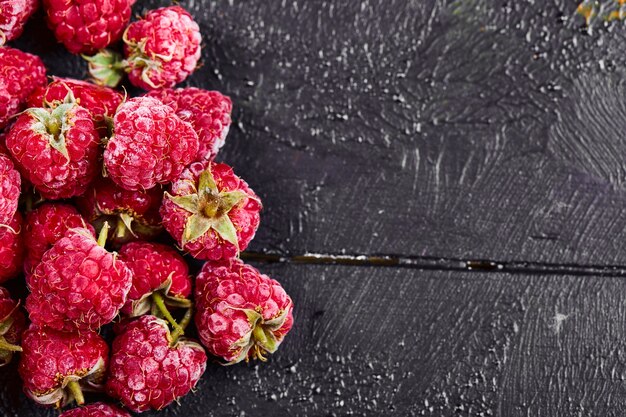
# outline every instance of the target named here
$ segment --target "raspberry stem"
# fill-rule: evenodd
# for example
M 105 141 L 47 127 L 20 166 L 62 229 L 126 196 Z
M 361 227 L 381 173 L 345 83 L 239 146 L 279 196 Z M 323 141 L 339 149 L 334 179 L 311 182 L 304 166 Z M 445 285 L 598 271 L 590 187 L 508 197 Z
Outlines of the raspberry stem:
M 163 296 L 158 292 L 154 292 L 151 296 L 154 302 L 158 309 L 167 321 L 171 324 L 175 331 L 180 331 L 182 335 L 184 331 L 176 321 L 169 311 L 165 303 Z
M 8 342 L 2 337 L 0 337 L 0 351 L 4 350 L 5 351 L 16 352 L 20 352 L 23 350 L 20 346 L 12 344 Z
M 172 341 L 170 345 L 173 346 L 176 344 L 180 336 L 184 335 L 184 331 L 190 322 L 192 317 L 192 309 L 190 306 L 187 310 L 183 318 L 179 324 L 179 328 L 174 330 L 171 334 Z
M 99 233 L 97 241 L 98 246 L 103 247 L 105 247 L 106 241 L 107 241 L 108 231 L 110 228 L 110 224 L 109 226 L 108 222 L 104 222 L 104 223 Z
M 68 382 L 67 387 L 71 393 L 75 400 L 78 405 L 82 405 L 86 402 L 85 401 L 80 384 L 76 381 L 73 380 Z

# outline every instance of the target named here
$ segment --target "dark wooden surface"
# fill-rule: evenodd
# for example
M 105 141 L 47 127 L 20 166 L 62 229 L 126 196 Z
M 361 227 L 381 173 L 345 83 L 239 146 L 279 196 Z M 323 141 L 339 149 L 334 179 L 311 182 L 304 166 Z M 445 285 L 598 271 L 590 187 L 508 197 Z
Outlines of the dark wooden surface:
M 235 125 L 219 158 L 232 164 L 262 198 L 265 206 L 258 237 L 251 246 L 257 266 L 282 281 L 296 303 L 296 325 L 277 354 L 264 365 L 210 366 L 195 392 L 158 415 L 169 416 L 419 415 L 516 416 L 618 416 L 626 409 L 626 282 L 626 214 L 626 140 L 625 28 L 620 22 L 587 30 L 575 13 L 576 1 L 294 0 L 181 1 L 200 22 L 204 35 L 203 66 L 187 84 L 220 90 L 233 97 Z M 62 51 L 37 19 L 17 45 L 42 55 L 52 74 L 84 77 L 84 64 Z M 0 371 L 0 414 L 8 416 L 50 416 L 55 413 L 38 410 L 20 393 L 13 367 Z M 169 2 L 138 0 L 136 12 Z

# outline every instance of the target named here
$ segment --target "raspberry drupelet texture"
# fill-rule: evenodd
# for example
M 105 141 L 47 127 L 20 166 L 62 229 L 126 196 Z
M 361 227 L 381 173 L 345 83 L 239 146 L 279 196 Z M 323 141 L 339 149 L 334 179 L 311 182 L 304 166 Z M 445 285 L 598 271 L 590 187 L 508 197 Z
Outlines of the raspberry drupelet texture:
M 53 77 L 53 81 L 46 86 L 40 86 L 31 94 L 27 101 L 28 107 L 56 107 L 68 101 L 68 96 L 81 106 L 89 110 L 102 137 L 107 135 L 107 126 L 106 119 L 113 117 L 117 109 L 123 100 L 123 95 L 119 92 L 110 88 L 79 80 L 65 78 Z
M 92 234 L 94 233 L 92 226 L 88 224 L 76 208 L 69 204 L 61 203 L 44 203 L 27 214 L 24 227 L 24 242 L 26 250 L 26 255 L 24 265 L 24 271 L 28 282 L 30 276 L 43 257 L 44 253 L 52 247 L 58 240 L 62 238 L 69 229 L 81 227 L 89 229 Z
M 203 348 L 197 343 L 170 333 L 167 322 L 154 316 L 145 315 L 127 324 L 113 341 L 111 361 L 107 383 L 107 392 L 132 411 L 141 412 L 151 409 L 159 410 L 186 394 L 193 389 L 206 369 L 206 355 Z
M 131 417 L 131 415 L 127 412 L 118 407 L 104 403 L 99 402 L 65 411 L 58 417 Z
M 43 0 L 44 8 L 47 14 L 47 21 L 57 40 L 62 43 L 71 53 L 90 54 L 107 46 L 111 43 L 120 39 L 130 19 L 132 0 Z
M 39 5 L 39 0 L 0 0 L 0 47 L 7 41 L 10 41 L 18 38 L 23 32 L 24 27 L 27 21 L 30 17 L 37 9 Z
M 108 142 L 104 155 L 104 162 L 109 176 L 116 184 L 128 190 L 147 190 L 157 185 L 170 182 L 178 177 L 186 165 L 192 162 L 198 148 L 198 137 L 190 124 L 181 120 L 170 107 L 165 105 L 157 99 L 149 97 L 138 97 L 129 100 L 120 106 L 114 118 L 114 134 Z
M 157 98 L 174 109 L 177 115 L 183 120 L 191 123 L 199 138 L 199 148 L 194 161 L 213 160 L 224 143 L 230 127 L 231 121 L 232 104 L 231 99 L 217 91 L 209 91 L 192 87 L 186 88 L 153 90 L 146 95 Z
M 0 286 L 0 367 L 9 363 L 12 359 L 15 352 L 21 351 L 20 344 L 23 332 L 26 326 L 26 321 L 23 313 L 19 307 L 19 303 L 12 299 L 9 291 Z
M 90 112 L 86 109 L 74 103 L 67 103 L 54 108 L 30 108 L 19 116 L 6 137 L 6 145 L 22 175 L 27 178 L 43 197 L 50 199 L 68 198 L 84 193 L 87 188 L 98 172 L 99 136 Z
M 148 242 L 132 242 L 123 246 L 119 252 L 119 257 L 133 273 L 133 284 L 129 293 L 127 302 L 122 311 L 125 315 L 136 316 L 145 314 L 152 309 L 153 303 L 158 301 L 154 299 L 154 293 L 158 293 L 157 296 L 163 297 L 165 304 L 174 307 L 190 307 L 191 303 L 187 299 L 191 292 L 191 281 L 188 267 L 183 257 L 168 245 Z
M 43 63 L 39 57 L 21 51 L 17 49 L 4 46 L 0 48 L 0 130 L 7 126 L 11 118 L 24 109 L 25 104 L 27 99 L 36 87 L 47 84 L 46 74 L 46 70 Z
M 82 390 L 101 390 L 105 379 L 108 360 L 108 345 L 97 333 L 89 331 L 83 331 L 79 333 L 61 332 L 45 328 L 40 328 L 32 325 L 24 332 L 22 340 L 22 352 L 18 370 L 24 384 L 24 390 L 27 395 L 39 404 L 61 407 L 73 400 L 80 404 L 84 401 L 82 397 Z
M 47 251 L 29 279 L 29 286 L 31 291 L 26 300 L 26 308 L 34 324 L 64 331 L 87 330 L 95 330 L 113 320 L 126 302 L 127 295 L 132 285 L 132 276 L 130 270 L 117 258 L 115 253 L 109 252 L 98 244 L 104 245 L 102 233 L 97 242 L 88 229 L 75 228 L 70 230 Z
M 108 236 L 110 242 L 116 246 L 136 239 L 149 240 L 154 238 L 162 232 L 161 219 L 158 211 L 161 203 L 163 192 L 160 185 L 145 191 L 141 190 L 130 191 L 120 187 L 108 179 L 99 178 L 94 183 L 92 188 L 75 200 L 77 205 L 88 221 L 92 223 L 99 230 L 106 221 L 114 228 Z
M 205 263 L 196 280 L 195 299 L 197 308 L 195 316 L 195 321 L 200 339 L 208 352 L 221 358 L 229 364 L 235 363 L 252 358 L 264 360 L 266 354 L 275 352 L 293 325 L 293 303 L 279 283 L 238 259 L 228 261 Z
M 199 27 L 188 12 L 178 6 L 172 6 L 149 11 L 144 18 L 129 25 L 124 36 L 124 47 L 130 82 L 134 85 L 147 90 L 171 87 L 183 81 L 195 70 L 201 53 L 200 49 L 201 37 Z
M 21 178 L 12 161 L 7 155 L 0 153 L 0 227 L 9 223 L 13 217 L 17 209 L 21 185 Z
M 262 205 L 259 199 L 243 180 L 236 176 L 228 165 L 205 161 L 191 164 L 171 186 L 171 191 L 164 196 L 160 212 L 165 229 L 176 239 L 180 247 L 198 259 L 211 260 L 227 259 L 237 256 L 240 250 L 244 250 L 254 236 L 259 225 Z
M 24 257 L 24 243 L 23 222 L 22 215 L 17 210 L 8 225 L 0 226 L 0 284 L 18 276 L 21 270 Z

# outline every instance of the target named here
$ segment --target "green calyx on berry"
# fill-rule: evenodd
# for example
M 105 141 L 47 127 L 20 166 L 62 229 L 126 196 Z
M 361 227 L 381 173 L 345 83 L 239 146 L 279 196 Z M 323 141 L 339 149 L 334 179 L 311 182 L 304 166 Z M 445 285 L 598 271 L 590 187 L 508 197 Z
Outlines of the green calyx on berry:
M 184 335 L 185 329 L 189 324 L 193 315 L 193 304 L 188 300 L 181 300 L 181 306 L 186 305 L 187 309 L 184 316 L 179 322 L 172 316 L 167 307 L 168 303 L 167 298 L 163 296 L 160 291 L 155 291 L 151 296 L 153 303 L 152 314 L 159 318 L 163 318 L 167 320 L 174 330 L 168 336 L 170 346 L 174 347 L 178 342 L 179 338 Z
M 7 318 L 0 322 L 0 367 L 5 365 L 11 362 L 14 352 L 21 352 L 22 348 L 7 341 L 4 335 L 10 330 L 14 322 L 13 313 L 18 307 L 18 304 L 15 307 L 7 317 Z
M 247 194 L 241 191 L 219 191 L 219 190 L 209 169 L 201 173 L 196 193 L 183 196 L 172 196 L 166 192 L 166 196 L 176 205 L 192 214 L 188 219 L 182 237 L 182 247 L 199 238 L 209 231 L 214 230 L 222 239 L 231 243 L 239 248 L 236 228 L 228 215 L 231 210 L 248 198 Z
M 94 56 L 82 56 L 88 62 L 89 72 L 96 84 L 111 87 L 115 87 L 119 84 L 125 73 L 126 64 L 122 57 L 119 53 L 106 49 L 104 49 Z
M 51 147 L 59 152 L 69 161 L 69 157 L 66 145 L 65 136 L 71 125 L 69 121 L 69 117 L 76 105 L 76 103 L 68 102 L 59 105 L 53 109 L 39 108 L 31 108 L 25 111 L 35 118 L 36 122 L 33 126 L 32 129 L 40 134 L 48 137 L 48 142 Z
M 277 317 L 269 320 L 264 320 L 260 310 L 248 309 L 243 309 L 248 319 L 250 325 L 251 331 L 234 345 L 242 348 L 240 354 L 236 358 L 227 364 L 235 364 L 245 359 L 247 361 L 251 358 L 260 360 L 264 362 L 267 361 L 266 355 L 274 353 L 277 349 L 280 342 L 276 339 L 275 332 L 281 328 L 287 319 L 289 308 L 282 311 Z

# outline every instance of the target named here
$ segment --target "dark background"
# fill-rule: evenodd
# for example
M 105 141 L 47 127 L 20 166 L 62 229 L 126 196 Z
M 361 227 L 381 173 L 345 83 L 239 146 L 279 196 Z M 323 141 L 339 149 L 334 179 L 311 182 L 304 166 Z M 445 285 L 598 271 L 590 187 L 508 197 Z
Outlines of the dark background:
M 264 200 L 262 225 L 246 259 L 282 282 L 295 301 L 296 326 L 269 363 L 222 367 L 212 363 L 194 392 L 155 416 L 338 416 L 351 415 L 452 416 L 614 416 L 626 410 L 626 249 L 626 168 L 626 87 L 623 76 L 626 57 L 626 30 L 621 22 L 587 28 L 575 13 L 577 1 L 293 0 L 201 0 L 181 2 L 200 23 L 204 39 L 203 65 L 185 84 L 226 92 L 234 101 L 234 125 L 219 159 L 229 162 Z M 84 78 L 85 64 L 56 45 L 39 14 L 17 46 L 41 55 L 51 74 Z M 24 399 L 13 366 L 0 370 L 0 414 L 7 416 L 53 416 Z M 136 14 L 171 2 L 138 0 Z

